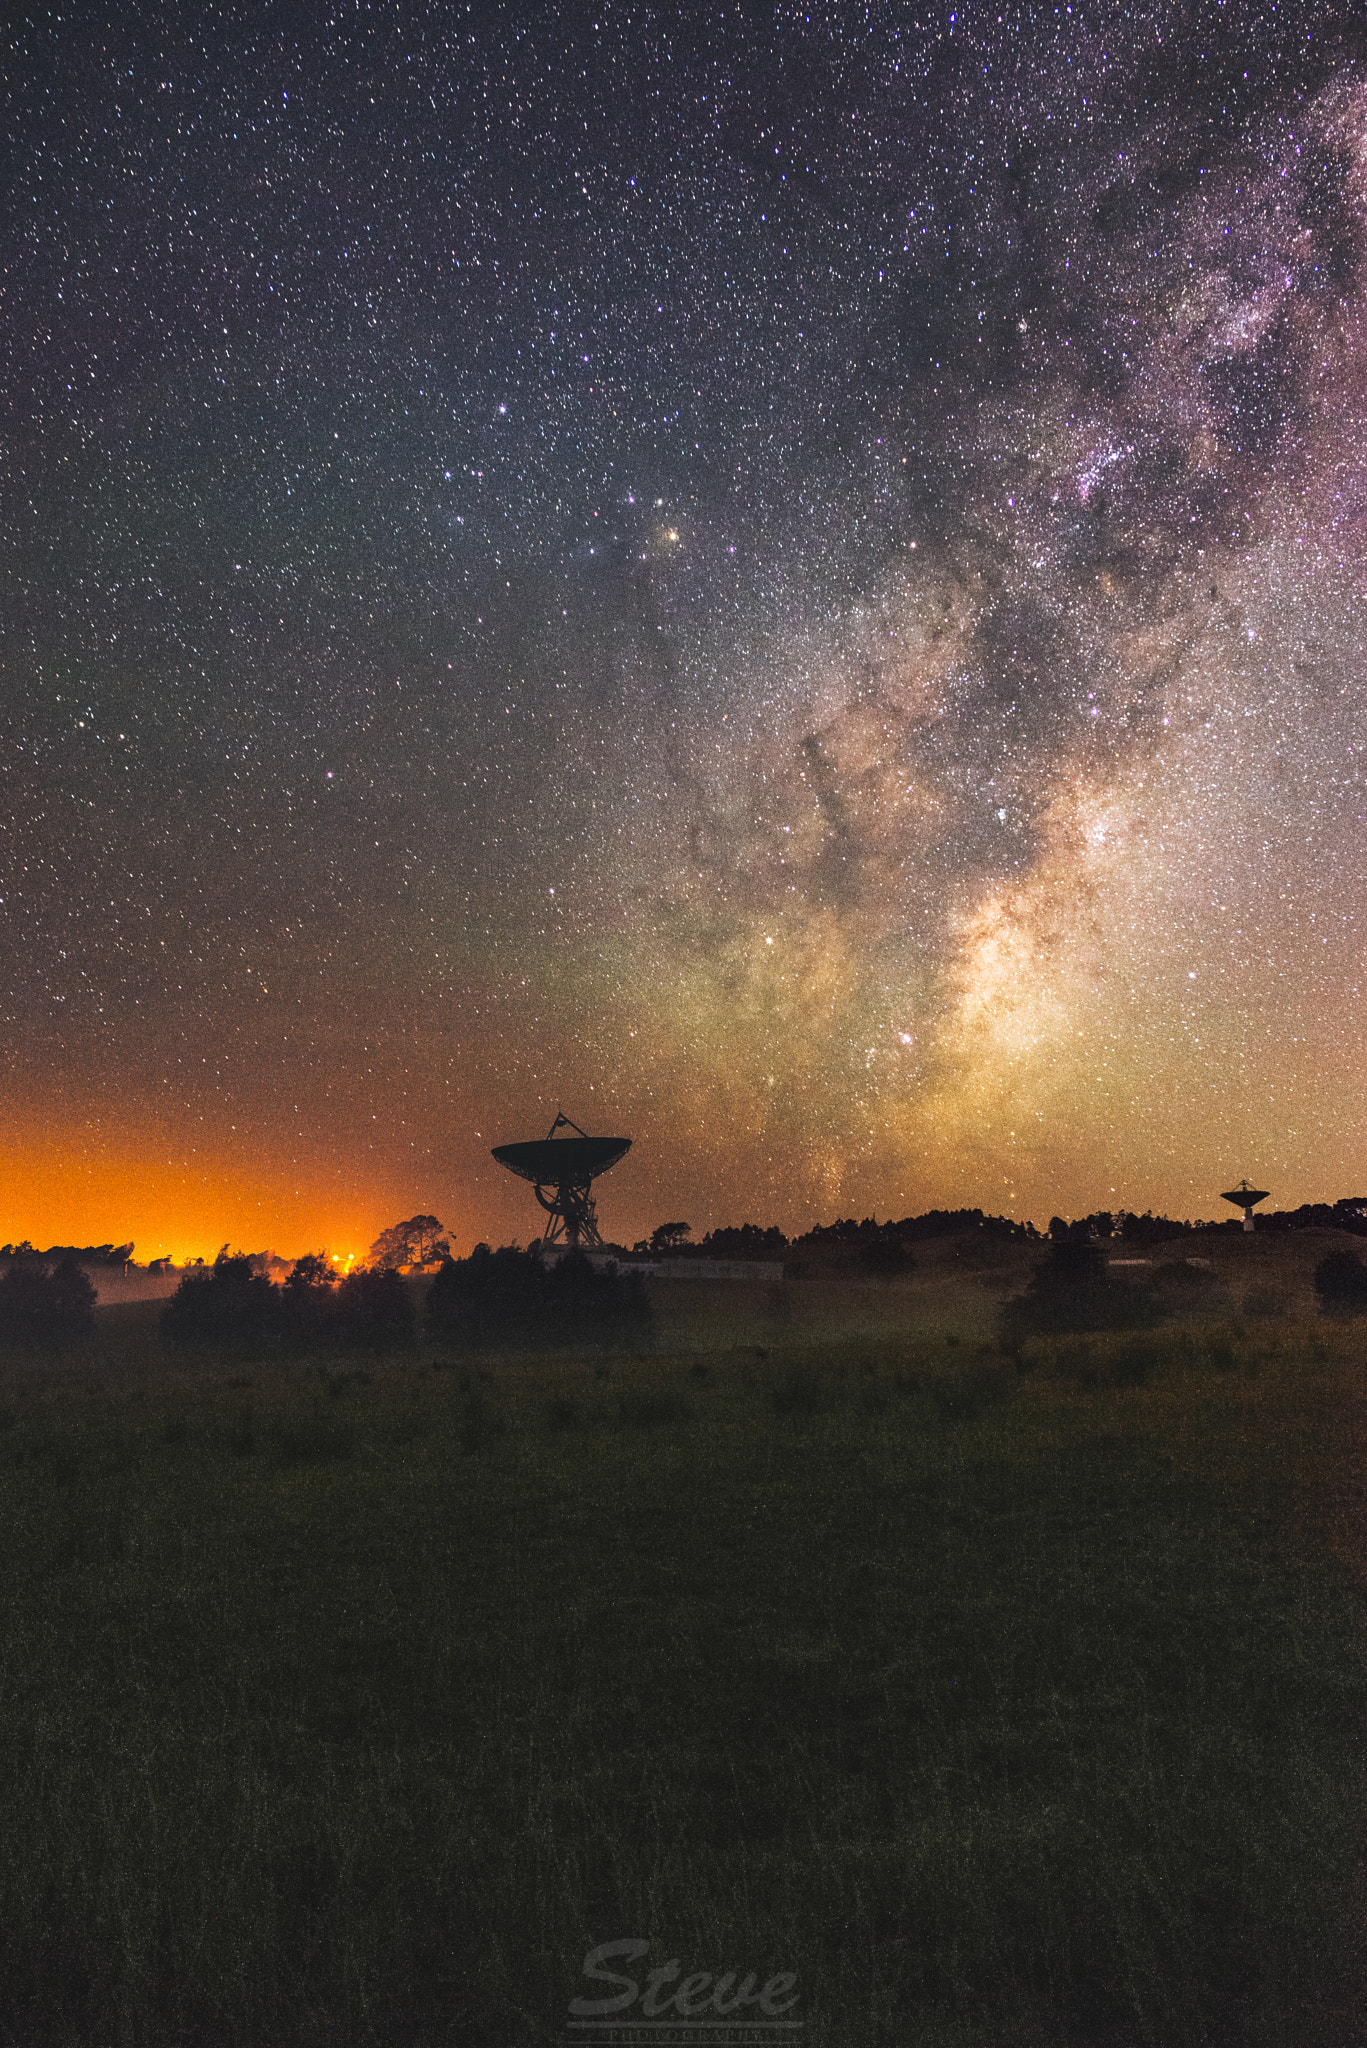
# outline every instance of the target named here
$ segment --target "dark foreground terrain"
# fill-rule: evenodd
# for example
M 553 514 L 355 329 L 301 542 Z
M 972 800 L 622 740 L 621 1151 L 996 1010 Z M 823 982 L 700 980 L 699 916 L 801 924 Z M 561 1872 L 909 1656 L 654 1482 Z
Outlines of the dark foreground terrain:
M 10 1362 L 0 1391 L 0 1719 L 6 1764 L 0 1832 L 0 2040 L 21 2044 L 541 2043 L 571 2039 L 566 2023 L 592 1945 L 637 1936 L 682 1973 L 792 1974 L 802 2041 L 838 2048 L 884 2043 L 1345 2043 L 1367 2037 L 1360 2014 L 1364 1662 L 1358 1630 L 1364 1324 L 1247 1318 L 1028 1345 L 1016 1364 L 924 1319 L 873 1336 L 658 1355 L 433 1366 L 430 1349 L 409 1362 L 173 1369 L 157 1354 L 149 1311 L 105 1311 L 97 1353 L 56 1367 Z

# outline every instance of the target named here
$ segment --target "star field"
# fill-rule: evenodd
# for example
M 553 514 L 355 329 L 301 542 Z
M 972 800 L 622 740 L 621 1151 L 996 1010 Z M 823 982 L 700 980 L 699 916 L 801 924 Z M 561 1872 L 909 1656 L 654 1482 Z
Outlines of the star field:
M 605 1230 L 627 1242 L 664 1216 L 783 1224 L 971 1204 L 1037 1218 L 1120 1205 L 1205 1215 L 1243 1172 L 1290 1206 L 1367 1182 L 1361 1059 L 1367 879 L 1367 46 L 1353 7 L 1144 6 L 205 10 L 184 30 L 144 12 L 32 11 L 10 35 L 11 161 L 0 242 L 5 438 L 0 494 L 0 948 L 7 1089 L 3 1235 L 74 1241 L 136 1235 L 139 1257 L 241 1243 L 360 1250 L 393 1215 L 433 1209 L 469 1242 L 528 1234 L 535 1220 L 487 1148 L 570 1115 L 637 1140 L 600 1200 Z

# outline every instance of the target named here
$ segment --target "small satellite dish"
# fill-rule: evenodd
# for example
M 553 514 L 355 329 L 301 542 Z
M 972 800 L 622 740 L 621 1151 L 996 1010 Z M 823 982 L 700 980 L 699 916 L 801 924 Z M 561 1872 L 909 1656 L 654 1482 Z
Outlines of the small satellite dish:
M 545 1140 L 509 1143 L 492 1148 L 492 1155 L 502 1166 L 533 1185 L 537 1201 L 549 1216 L 542 1244 L 552 1245 L 563 1237 L 569 1246 L 602 1246 L 591 1192 L 592 1182 L 621 1160 L 632 1145 L 630 1138 L 590 1137 L 562 1113 L 558 1113 Z M 577 1137 L 556 1139 L 556 1132 L 563 1128 L 577 1133 Z
M 1255 1205 L 1267 1199 L 1269 1191 L 1260 1191 L 1252 1188 L 1246 1179 L 1241 1181 L 1237 1188 L 1222 1194 L 1221 1199 L 1226 1200 L 1243 1211 L 1243 1228 L 1245 1232 L 1252 1232 L 1254 1228 L 1254 1219 L 1253 1212 Z

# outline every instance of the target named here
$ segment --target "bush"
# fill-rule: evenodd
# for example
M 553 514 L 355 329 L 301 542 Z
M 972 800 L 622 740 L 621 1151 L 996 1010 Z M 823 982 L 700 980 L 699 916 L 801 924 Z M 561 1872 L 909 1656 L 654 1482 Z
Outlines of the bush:
M 0 1284 L 0 1344 L 30 1351 L 63 1350 L 93 1334 L 96 1291 L 82 1267 L 72 1257 L 66 1257 L 51 1271 L 42 1260 L 25 1258 L 13 1261 Z
M 1018 1345 L 1025 1337 L 1135 1327 L 1151 1319 L 1154 1310 L 1135 1289 L 1109 1278 L 1103 1248 L 1084 1237 L 1054 1238 L 1049 1254 L 1035 1270 L 1026 1293 L 1008 1302 L 1003 1309 L 1003 1337 L 1008 1344 Z
M 413 1350 L 416 1343 L 416 1317 L 411 1294 L 402 1277 L 391 1268 L 377 1271 L 364 1269 L 349 1274 L 336 1286 L 329 1331 L 338 1348 L 381 1353 Z
M 186 1274 L 161 1314 L 160 1327 L 163 1340 L 172 1350 L 214 1352 L 242 1357 L 260 1356 L 280 1345 L 282 1323 L 279 1292 L 246 1254 L 229 1255 L 225 1248 L 203 1274 Z
M 459 1349 L 535 1349 L 606 1343 L 640 1345 L 650 1337 L 652 1312 L 640 1276 L 620 1273 L 614 1264 L 596 1266 L 580 1252 L 569 1252 L 554 1263 L 542 1260 L 539 1249 L 477 1247 L 467 1260 L 445 1262 L 428 1289 L 425 1324 L 431 1337 Z
M 1315 1268 L 1314 1283 L 1317 1296 L 1328 1307 L 1336 1309 L 1367 1309 L 1367 1267 L 1359 1256 L 1346 1249 L 1330 1252 Z
M 305 1352 L 325 1345 L 330 1338 L 335 1317 L 335 1295 L 336 1275 L 323 1253 L 305 1255 L 299 1259 L 281 1288 L 279 1305 L 284 1343 L 292 1353 Z

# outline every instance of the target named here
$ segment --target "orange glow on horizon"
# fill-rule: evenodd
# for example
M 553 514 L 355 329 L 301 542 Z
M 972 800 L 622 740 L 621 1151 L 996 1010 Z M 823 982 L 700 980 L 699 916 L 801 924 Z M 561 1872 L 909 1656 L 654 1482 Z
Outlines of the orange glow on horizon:
M 360 1189 L 343 1203 L 333 1192 L 306 1187 L 284 1191 L 266 1176 L 252 1182 L 237 1168 L 215 1163 L 184 1167 L 132 1153 L 87 1147 L 77 1139 L 56 1137 L 6 1143 L 0 1153 L 0 1242 L 93 1244 L 133 1242 L 137 1264 L 168 1257 L 176 1264 L 212 1259 L 226 1241 L 234 1250 L 271 1251 L 289 1259 L 336 1244 L 368 1247 L 392 1218 L 386 1202 Z M 340 1271 L 347 1271 L 366 1256 L 355 1249 L 327 1254 Z

